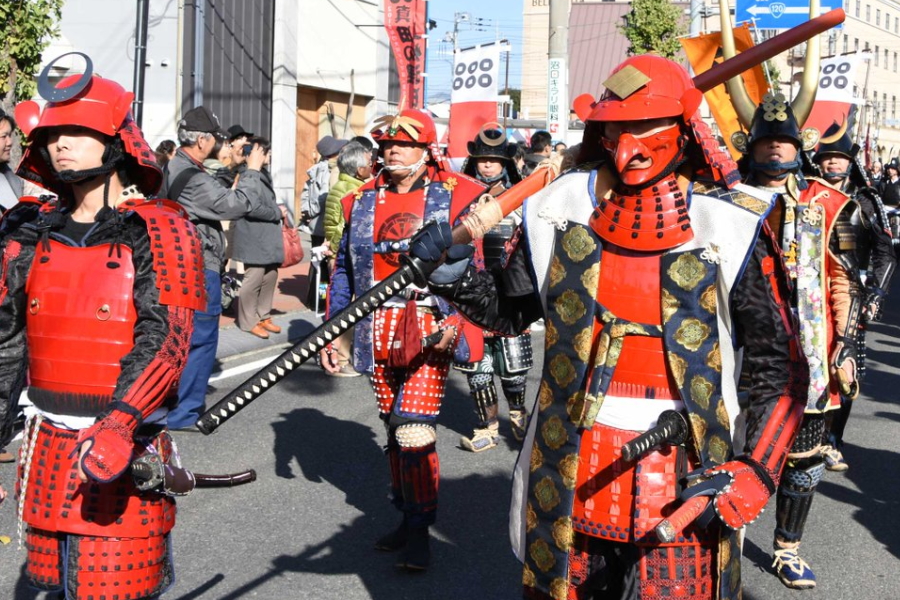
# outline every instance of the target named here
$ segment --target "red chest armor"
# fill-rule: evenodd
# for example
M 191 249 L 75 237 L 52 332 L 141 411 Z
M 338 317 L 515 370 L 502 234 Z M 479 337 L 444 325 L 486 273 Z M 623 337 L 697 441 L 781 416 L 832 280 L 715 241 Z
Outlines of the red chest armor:
M 27 307 L 26 326 L 29 357 L 29 374 L 35 403 L 40 408 L 72 415 L 93 416 L 111 399 L 121 369 L 120 361 L 133 348 L 136 313 L 133 302 L 134 270 L 130 248 L 121 245 L 121 254 L 109 252 L 110 245 L 91 247 L 73 247 L 51 240 L 49 251 L 38 246 L 27 284 Z M 65 403 L 64 410 L 56 403 L 51 407 L 41 405 L 49 396 Z
M 405 248 L 405 244 L 401 249 L 400 242 L 408 241 L 422 225 L 425 207 L 425 195 L 427 191 L 427 187 L 402 194 L 386 191 L 376 199 L 375 208 L 373 239 L 376 245 L 374 257 L 374 281 L 381 281 L 395 272 L 399 266 L 399 251 Z M 393 241 L 398 251 L 390 252 L 379 251 L 379 243 L 385 243 L 389 247 Z
M 599 303 L 619 318 L 650 325 L 662 324 L 660 277 L 660 256 L 656 253 L 634 253 L 617 246 L 608 245 L 602 254 L 599 286 L 597 297 Z M 668 372 L 662 338 L 628 336 L 624 338 L 622 350 L 607 394 L 615 396 L 674 399 L 679 397 L 677 387 Z

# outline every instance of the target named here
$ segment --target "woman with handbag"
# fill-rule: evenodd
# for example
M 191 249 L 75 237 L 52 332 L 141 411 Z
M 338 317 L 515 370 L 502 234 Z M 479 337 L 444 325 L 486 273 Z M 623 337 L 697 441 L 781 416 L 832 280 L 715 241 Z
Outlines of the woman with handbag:
M 233 258 L 244 263 L 245 271 L 238 299 L 237 324 L 241 330 L 263 339 L 268 339 L 270 333 L 280 333 L 281 329 L 271 321 L 271 312 L 278 275 L 278 269 L 284 260 L 285 250 L 281 232 L 285 209 L 282 205 L 281 210 L 282 218 L 274 221 L 269 218 L 261 218 L 256 210 L 233 222 L 234 240 Z M 260 146 L 266 151 L 266 160 L 261 171 L 261 207 L 278 206 L 268 166 L 270 161 L 270 143 L 266 138 L 254 137 L 249 142 Z

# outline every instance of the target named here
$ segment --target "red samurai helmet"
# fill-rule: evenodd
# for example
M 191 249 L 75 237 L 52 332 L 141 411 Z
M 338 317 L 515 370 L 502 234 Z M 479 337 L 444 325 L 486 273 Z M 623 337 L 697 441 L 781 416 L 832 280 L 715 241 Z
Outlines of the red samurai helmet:
M 437 131 L 432 117 L 424 111 L 413 109 L 405 109 L 396 115 L 387 115 L 375 120 L 375 127 L 371 130 L 372 136 L 379 145 L 378 156 L 383 157 L 383 143 L 391 141 L 414 143 L 426 147 L 430 160 L 426 157 L 426 162 L 430 162 L 440 170 L 446 170 L 444 158 L 438 143 Z
M 21 177 L 34 181 L 57 194 L 63 192 L 67 183 L 105 174 L 117 169 L 125 169 L 131 183 L 136 184 L 145 195 L 151 195 L 159 189 L 162 181 L 162 172 L 155 160 L 153 152 L 133 120 L 130 111 L 134 96 L 117 83 L 93 74 L 91 60 L 85 54 L 74 52 L 84 58 L 86 65 L 84 74 L 67 76 L 54 87 L 49 80 L 49 71 L 53 64 L 67 55 L 60 56 L 45 67 L 38 80 L 38 92 L 47 102 L 42 111 L 35 101 L 25 101 L 15 107 L 15 117 L 29 143 L 17 171 Z M 88 171 L 64 171 L 57 174 L 51 166 L 45 145 L 46 135 L 50 129 L 62 126 L 80 126 L 108 137 L 102 166 Z

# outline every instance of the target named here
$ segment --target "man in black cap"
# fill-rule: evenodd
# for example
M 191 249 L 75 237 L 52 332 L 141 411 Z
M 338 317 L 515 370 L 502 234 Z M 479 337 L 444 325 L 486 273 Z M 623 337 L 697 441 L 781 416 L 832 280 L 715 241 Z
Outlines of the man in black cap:
M 222 310 L 221 299 L 221 273 L 225 256 L 225 237 L 221 222 L 253 214 L 254 219 L 276 223 L 281 221 L 281 211 L 260 202 L 262 196 L 260 170 L 267 156 L 261 147 L 254 145 L 246 161 L 246 169 L 233 189 L 225 188 L 203 170 L 202 163 L 216 146 L 216 137 L 227 140 L 230 134 L 222 129 L 216 116 L 203 105 L 189 110 L 179 124 L 178 131 L 179 149 L 167 166 L 164 186 L 160 197 L 174 199 L 185 208 L 192 222 L 196 224 L 204 249 L 204 270 L 207 299 L 206 311 L 196 311 L 189 355 L 179 387 L 178 404 L 169 414 L 169 429 L 194 429 L 194 424 L 205 409 L 205 398 L 208 381 L 214 364 L 218 338 L 218 320 Z

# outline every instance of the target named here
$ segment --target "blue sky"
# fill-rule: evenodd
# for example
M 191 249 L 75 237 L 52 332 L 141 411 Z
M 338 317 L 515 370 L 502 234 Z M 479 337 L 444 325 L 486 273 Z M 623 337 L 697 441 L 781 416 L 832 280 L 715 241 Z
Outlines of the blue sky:
M 437 28 L 430 32 L 428 52 L 428 68 L 427 92 L 429 99 L 442 94 L 449 97 L 451 82 L 452 56 L 452 43 L 442 41 L 447 33 L 453 33 L 455 13 L 470 13 L 471 19 L 470 23 L 461 22 L 458 37 L 460 48 L 493 41 L 499 38 L 511 41 L 512 49 L 509 76 L 510 87 L 518 87 L 521 79 L 522 31 L 522 14 L 523 0 L 428 0 L 429 18 L 437 22 Z M 481 18 L 483 25 L 476 28 L 476 18 Z M 501 78 L 506 74 L 501 70 Z M 500 68 L 505 69 L 505 62 Z

